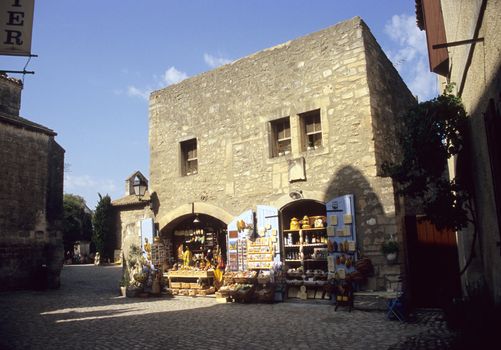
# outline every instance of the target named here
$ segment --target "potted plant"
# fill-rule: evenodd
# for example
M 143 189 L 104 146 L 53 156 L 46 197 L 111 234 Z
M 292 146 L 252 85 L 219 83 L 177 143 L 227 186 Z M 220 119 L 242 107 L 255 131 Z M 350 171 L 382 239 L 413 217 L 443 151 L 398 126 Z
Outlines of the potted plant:
M 126 273 L 122 278 L 122 279 L 120 282 L 120 288 L 121 294 L 122 296 L 126 296 L 127 287 L 129 286 L 130 280 L 128 276 L 128 273 Z
M 122 278 L 120 282 L 120 288 L 121 294 L 122 296 L 126 296 L 127 289 L 130 285 L 130 277 L 129 272 L 127 267 L 127 263 L 124 257 L 123 258 L 123 269 Z
M 392 263 L 392 262 L 396 261 L 398 255 L 399 247 L 398 243 L 394 240 L 389 240 L 382 243 L 381 250 L 382 252 L 385 256 L 388 262 Z

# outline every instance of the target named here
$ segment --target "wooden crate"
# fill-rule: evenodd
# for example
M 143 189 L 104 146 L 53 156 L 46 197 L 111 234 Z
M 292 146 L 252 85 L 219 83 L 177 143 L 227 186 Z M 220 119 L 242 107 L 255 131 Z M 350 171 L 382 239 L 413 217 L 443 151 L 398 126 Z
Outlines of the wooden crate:
M 202 286 L 197 283 L 190 283 L 190 288 L 193 289 L 202 289 Z
M 170 282 L 170 288 L 173 288 L 178 289 L 182 288 L 182 283 L 180 282 Z
M 197 295 L 203 296 L 210 295 L 215 293 L 215 289 L 213 287 L 206 289 L 202 289 L 196 290 Z

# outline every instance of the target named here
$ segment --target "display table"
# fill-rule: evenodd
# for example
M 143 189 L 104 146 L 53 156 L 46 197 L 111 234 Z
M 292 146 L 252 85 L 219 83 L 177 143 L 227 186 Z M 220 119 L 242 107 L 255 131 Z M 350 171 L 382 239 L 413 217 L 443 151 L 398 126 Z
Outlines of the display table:
M 170 271 L 163 276 L 167 278 L 169 287 L 172 291 L 174 295 L 188 295 L 192 296 L 213 294 L 215 290 L 213 286 L 214 280 L 214 271 L 210 270 L 209 271 L 197 270 L 177 270 L 175 271 Z

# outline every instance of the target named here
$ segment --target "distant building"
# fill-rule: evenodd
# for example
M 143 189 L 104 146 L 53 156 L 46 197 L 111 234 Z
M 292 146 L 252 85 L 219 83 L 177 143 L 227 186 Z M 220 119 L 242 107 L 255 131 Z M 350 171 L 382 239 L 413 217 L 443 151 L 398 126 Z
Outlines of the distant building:
M 360 254 L 371 259 L 375 267 L 375 273 L 362 288 L 376 290 L 395 288 L 405 268 L 404 217 L 415 213 L 406 211 L 405 204 L 397 195 L 393 180 L 384 174 L 381 166 L 384 161 L 395 161 L 400 155 L 395 134 L 402 124 L 402 115 L 416 101 L 362 20 L 355 18 L 325 29 L 265 50 L 152 93 L 150 99 L 150 190 L 156 194 L 155 216 L 161 238 L 172 239 L 177 261 L 184 249 L 192 245 L 203 255 L 220 247 L 230 268 L 269 266 L 271 259 L 295 268 L 304 263 L 305 269 L 328 270 L 327 261 L 316 256 L 312 246 L 327 247 L 325 232 L 302 231 L 309 243 L 304 252 L 295 251 L 297 236 L 288 241 L 288 233 L 297 234 L 291 227 L 292 218 L 323 216 L 332 230 L 331 243 L 346 233 Z M 240 233 L 236 223 L 241 220 L 249 227 L 255 227 L 257 234 L 268 237 L 275 256 L 263 258 L 266 262 L 242 258 L 243 246 L 231 243 Z M 393 235 L 400 244 L 399 262 L 389 265 L 381 251 L 381 243 Z M 338 265 L 329 269 L 341 273 L 344 257 Z M 251 210 L 255 213 L 256 218 L 246 214 Z
M 470 188 L 473 196 L 477 222 L 477 236 L 475 240 L 473 226 L 458 233 L 460 265 L 463 269 L 471 256 L 472 261 L 462 277 L 463 294 L 476 293 L 485 286 L 495 304 L 501 304 L 501 112 L 501 38 L 499 34 L 501 26 L 501 5 L 500 1 L 446 0 L 437 1 L 423 0 L 416 0 L 418 26 L 426 31 L 430 64 L 430 70 L 440 75 L 441 88 L 448 82 L 456 83 L 456 92 L 461 98 L 470 117 L 469 155 L 464 154 L 454 161 L 450 168 L 451 174 L 457 174 Z M 475 245 L 472 257 L 471 248 L 474 240 Z
M 63 207 L 63 188 L 64 150 L 55 140 L 56 133 L 52 130 L 23 118 L 19 116 L 22 83 L 18 80 L 0 74 L 0 167 L 2 174 L 0 184 L 0 289 L 59 287 L 59 276 L 63 263 L 63 249 L 61 223 Z
M 150 208 L 151 199 L 149 191 L 146 189 L 145 195 L 141 197 L 135 194 L 134 189 L 134 181 L 140 180 L 148 187 L 148 180 L 140 171 L 136 171 L 125 180 L 125 196 L 119 199 L 112 201 L 115 216 L 116 240 L 116 244 L 115 261 L 120 260 L 122 253 L 127 257 L 131 245 L 135 245 L 141 248 L 141 223 L 146 219 L 150 219 L 155 216 Z

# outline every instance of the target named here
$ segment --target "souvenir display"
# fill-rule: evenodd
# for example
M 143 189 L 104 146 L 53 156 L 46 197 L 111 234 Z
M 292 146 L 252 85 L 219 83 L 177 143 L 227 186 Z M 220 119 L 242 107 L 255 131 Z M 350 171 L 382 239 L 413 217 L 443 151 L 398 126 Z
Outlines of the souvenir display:
M 183 266 L 178 270 L 176 265 L 173 269 L 168 271 L 167 278 L 170 290 L 173 295 L 189 295 L 193 296 L 198 295 L 206 295 L 215 293 L 214 282 L 214 270 L 200 270 L 199 268 Z

